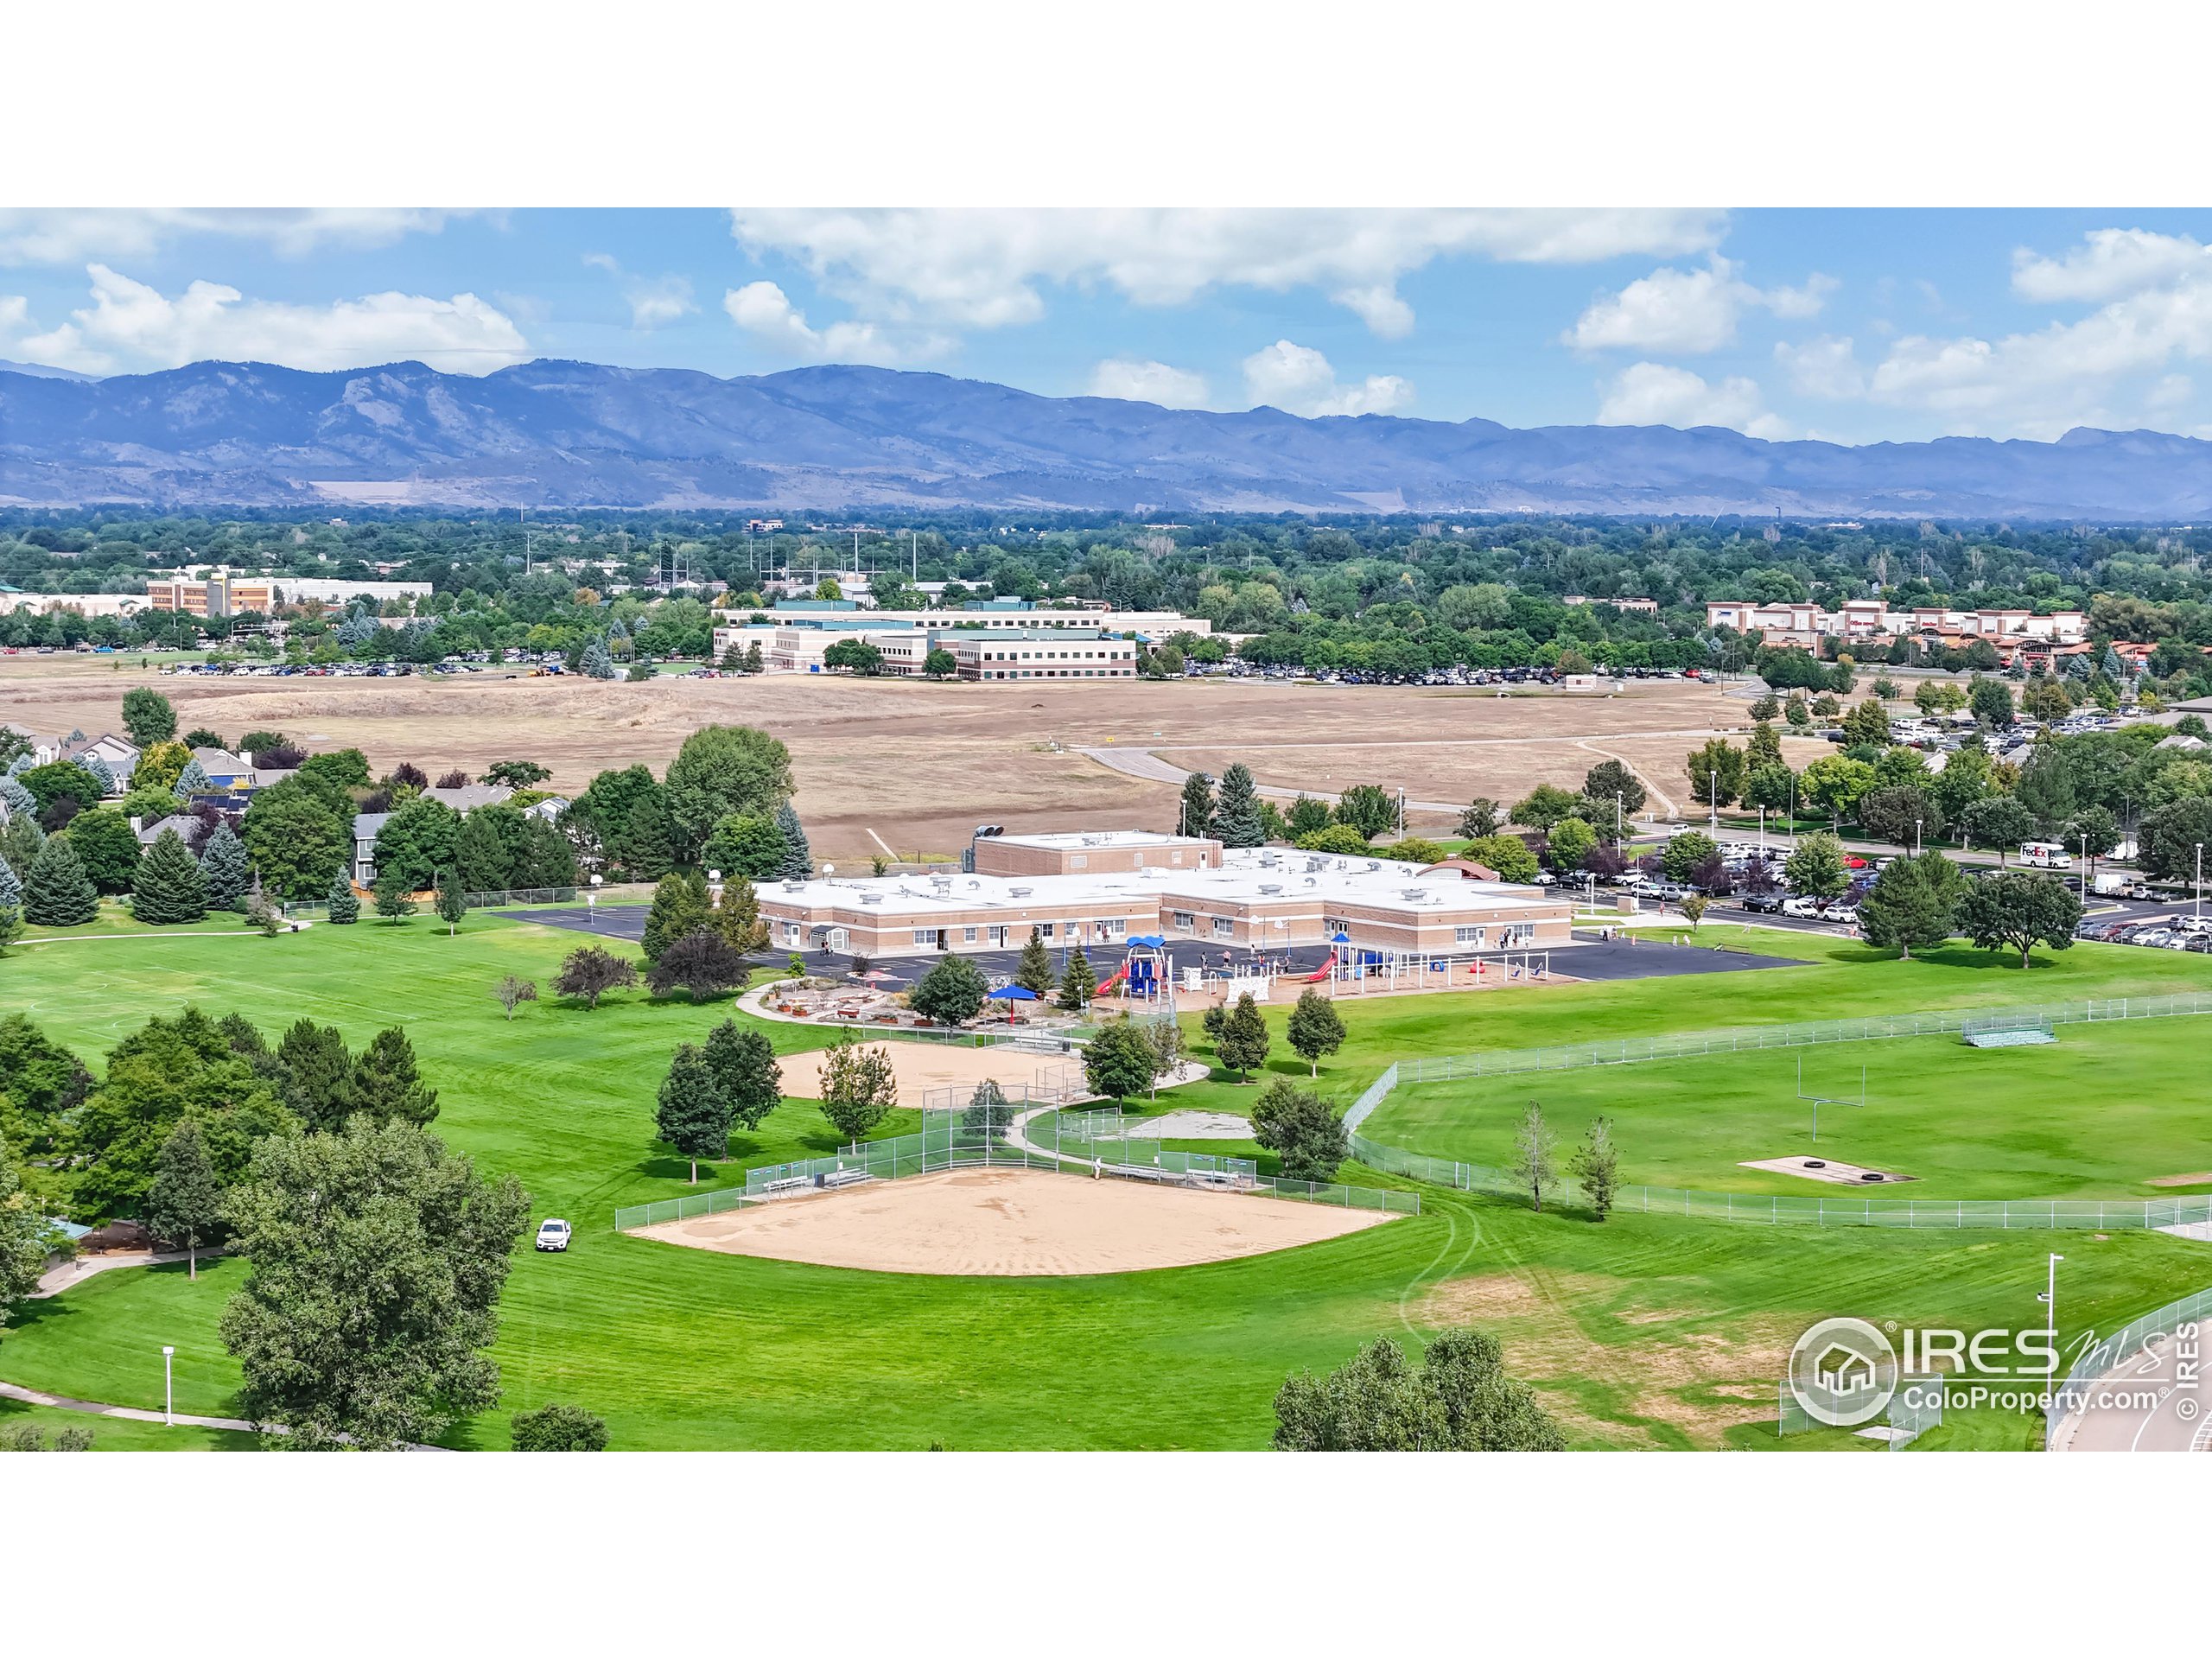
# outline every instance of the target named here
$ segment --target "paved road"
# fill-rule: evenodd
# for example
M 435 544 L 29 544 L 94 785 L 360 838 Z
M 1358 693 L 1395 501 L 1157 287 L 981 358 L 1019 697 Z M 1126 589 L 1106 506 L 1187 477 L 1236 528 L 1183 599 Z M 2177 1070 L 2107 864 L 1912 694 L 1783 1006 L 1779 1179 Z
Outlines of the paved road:
M 2205 1332 L 2190 1325 L 2130 1356 L 2092 1387 L 2087 1408 L 2063 1426 L 2053 1448 L 2060 1451 L 2171 1452 L 2212 1450 L 2212 1390 L 2204 1382 Z

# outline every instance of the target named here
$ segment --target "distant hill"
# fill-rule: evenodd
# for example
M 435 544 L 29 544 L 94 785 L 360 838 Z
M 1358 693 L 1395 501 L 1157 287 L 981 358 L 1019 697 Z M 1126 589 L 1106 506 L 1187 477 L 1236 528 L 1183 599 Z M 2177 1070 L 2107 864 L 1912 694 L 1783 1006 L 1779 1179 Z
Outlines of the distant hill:
M 835 508 L 971 506 L 1151 512 L 1195 511 L 1464 513 L 1510 512 L 2180 522 L 2212 517 L 2212 442 L 2148 432 L 2071 431 L 2055 442 L 1960 439 L 1862 446 L 1760 441 L 1726 429 L 1576 426 L 1517 430 L 1480 419 L 1455 423 L 1376 416 L 1303 419 L 1270 409 L 1221 414 L 1090 397 L 1056 398 L 938 374 L 831 366 L 723 380 L 699 372 L 538 360 L 480 378 L 442 373 L 416 363 L 322 374 L 221 361 L 97 380 L 0 368 L 0 505 L 138 504 L 180 507 L 369 505 Z

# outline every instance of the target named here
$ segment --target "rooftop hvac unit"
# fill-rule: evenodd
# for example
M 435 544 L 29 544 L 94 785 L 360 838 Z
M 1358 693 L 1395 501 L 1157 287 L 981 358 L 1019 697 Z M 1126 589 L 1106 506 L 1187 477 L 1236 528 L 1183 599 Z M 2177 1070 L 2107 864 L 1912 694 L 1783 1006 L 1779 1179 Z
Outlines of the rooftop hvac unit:
M 865 905 L 879 905 L 882 902 L 883 894 L 876 893 L 865 893 L 861 895 L 861 901 Z
M 1008 889 L 1009 896 L 1014 898 L 1026 898 L 1031 895 L 1033 889 L 1025 887 L 1014 887 Z
M 1381 870 L 1382 863 L 1380 860 L 1370 859 L 1366 861 L 1366 869 L 1370 873 Z
M 1262 884 L 1257 890 L 1262 895 L 1269 896 L 1280 894 L 1283 890 L 1281 884 Z

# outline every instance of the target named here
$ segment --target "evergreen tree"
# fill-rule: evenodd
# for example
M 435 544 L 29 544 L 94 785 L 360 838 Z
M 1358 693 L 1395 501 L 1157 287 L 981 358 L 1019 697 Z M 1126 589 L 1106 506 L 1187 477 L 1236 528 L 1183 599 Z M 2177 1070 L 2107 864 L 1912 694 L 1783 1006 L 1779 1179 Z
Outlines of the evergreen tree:
M 1193 772 L 1186 779 L 1183 786 L 1178 833 L 1185 836 L 1202 837 L 1211 836 L 1214 830 L 1215 799 L 1211 776 L 1202 772 Z
M 1249 992 L 1242 994 L 1224 1014 L 1216 1044 L 1217 1058 L 1224 1065 L 1235 1072 L 1240 1082 L 1265 1062 L 1271 1039 L 1264 1018 Z
M 1918 856 L 1893 858 L 1881 871 L 1860 903 L 1859 921 L 1866 939 L 1878 949 L 1897 948 L 1906 960 L 1914 946 L 1927 948 L 1941 944 L 1952 935 L 1957 907 L 1969 882 L 1962 872 L 1939 851 L 1930 850 Z
M 499 822 L 489 808 L 470 812 L 464 818 L 454 843 L 454 867 L 469 892 L 498 893 L 522 884 L 512 880 L 512 852 L 499 831 Z
M 1567 1172 L 1581 1186 L 1586 1200 L 1599 1220 L 1604 1221 L 1611 1208 L 1619 1183 L 1618 1152 L 1611 1138 L 1610 1120 L 1601 1117 L 1592 1120 L 1586 1143 L 1568 1157 Z
M 287 1031 L 276 1052 L 283 1074 L 283 1096 L 284 1104 L 312 1130 L 334 1130 L 341 1127 L 353 1107 L 353 1065 L 340 1033 L 334 1027 L 317 1026 L 312 1020 L 302 1019 Z
M 638 880 L 658 880 L 668 874 L 676 862 L 675 829 L 663 791 L 657 787 L 636 800 L 624 822 L 620 833 L 609 842 L 609 849 L 627 875 Z
M 728 1018 L 709 1033 L 703 1054 L 734 1120 L 749 1132 L 755 1129 L 781 1100 L 780 1071 L 772 1045 L 766 1033 L 752 1027 L 741 1028 Z
M 765 672 L 765 658 L 760 641 L 754 640 L 748 645 L 743 664 L 743 671 L 749 675 L 758 675 Z
M 0 776 L 0 806 L 4 806 L 10 821 L 18 817 L 35 816 L 38 809 L 35 796 L 13 774 Z
M 94 920 L 98 913 L 98 893 L 66 835 L 48 836 L 40 849 L 23 881 L 23 918 L 31 925 L 45 926 L 75 926 Z
M 1059 982 L 1058 1002 L 1063 1009 L 1079 1012 L 1088 1007 L 1096 993 L 1097 977 L 1081 946 L 1077 945 L 1071 952 Z
M 1214 820 L 1215 832 L 1226 848 L 1249 848 L 1264 845 L 1265 833 L 1260 813 L 1256 788 L 1250 770 L 1239 761 L 1227 768 L 1223 776 Z
M 251 872 L 245 846 L 226 822 L 218 825 L 209 835 L 200 855 L 200 869 L 209 909 L 226 911 L 236 910 L 242 905 L 251 882 Z
M 20 912 L 22 903 L 23 892 L 22 883 L 12 867 L 4 859 L 0 859 L 0 909 Z
M 196 759 L 192 759 L 184 766 L 171 789 L 172 795 L 181 803 L 188 803 L 197 796 L 212 792 L 212 780 Z
M 752 882 L 741 875 L 727 875 L 713 915 L 714 923 L 731 948 L 743 955 L 764 951 L 768 943 L 768 927 L 760 918 L 757 894 Z
M 595 638 L 584 646 L 579 666 L 583 675 L 596 680 L 613 680 L 617 677 L 613 663 L 604 640 Z M 696 1162 L 693 1174 L 696 1180 Z
M 733 1112 L 701 1047 L 688 1043 L 678 1046 L 658 1092 L 656 1128 L 660 1137 L 690 1161 L 691 1183 L 697 1181 L 697 1165 L 700 1159 L 719 1160 L 726 1156 Z
M 642 942 L 645 958 L 650 963 L 678 938 L 713 925 L 703 878 L 671 872 L 660 880 L 645 925 Z
M 1029 938 L 1023 946 L 1014 979 L 1016 985 L 1041 998 L 1052 990 L 1056 976 L 1039 930 L 1033 926 Z
M 156 1175 L 148 1193 L 147 1224 L 156 1236 L 172 1243 L 182 1243 L 188 1249 L 188 1278 L 196 1280 L 197 1249 L 215 1238 L 220 1225 L 221 1190 L 198 1123 L 188 1116 L 175 1126 L 162 1147 Z
M 379 1032 L 353 1063 L 351 1087 L 351 1111 L 371 1114 L 380 1125 L 395 1120 L 423 1126 L 437 1116 L 437 1092 L 422 1084 L 415 1052 L 404 1029 L 395 1027 Z
M 342 874 L 334 879 L 327 900 L 328 922 L 336 925 L 351 925 L 358 921 L 361 905 L 348 877 Z
M 436 915 L 448 924 L 449 937 L 457 932 L 457 923 L 467 913 L 468 905 L 457 871 L 449 867 L 439 873 L 435 889 L 435 906 Z
M 811 876 L 813 867 L 809 843 L 795 810 L 788 800 L 778 806 L 772 820 L 782 836 L 785 845 L 785 855 L 776 874 L 783 880 L 805 879 Z
M 137 920 L 155 925 L 175 925 L 203 920 L 207 910 L 206 886 L 200 868 L 174 829 L 164 829 L 140 862 L 133 880 L 131 909 Z

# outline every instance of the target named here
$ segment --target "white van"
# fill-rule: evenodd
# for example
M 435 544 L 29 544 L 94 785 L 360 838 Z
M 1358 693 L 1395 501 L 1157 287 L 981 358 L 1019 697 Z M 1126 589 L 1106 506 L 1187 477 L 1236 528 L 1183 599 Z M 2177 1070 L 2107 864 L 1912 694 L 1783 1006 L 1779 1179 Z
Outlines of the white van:
M 2028 841 L 2020 845 L 2020 858 L 2023 865 L 2030 868 L 2058 869 L 2069 868 L 2072 858 L 2063 842 Z

